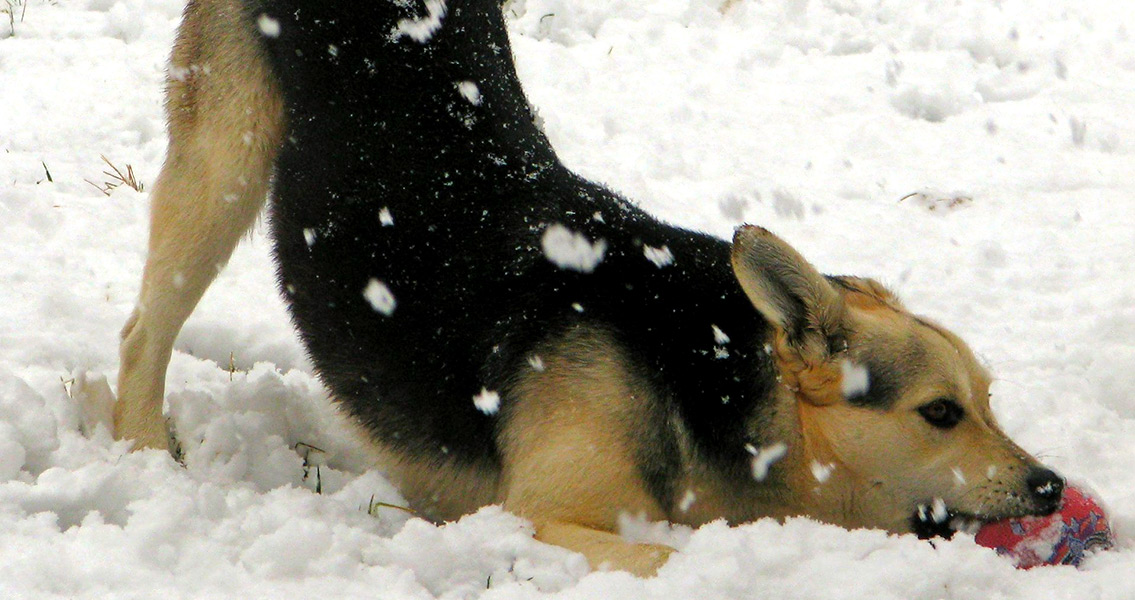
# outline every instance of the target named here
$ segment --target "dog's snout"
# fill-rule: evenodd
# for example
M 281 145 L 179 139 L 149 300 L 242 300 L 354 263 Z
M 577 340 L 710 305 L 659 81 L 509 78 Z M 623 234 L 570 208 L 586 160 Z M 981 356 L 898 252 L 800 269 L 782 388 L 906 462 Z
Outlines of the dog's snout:
M 1062 497 L 1065 483 L 1063 478 L 1050 469 L 1042 467 L 1033 467 L 1027 476 L 1026 483 L 1029 491 L 1040 506 L 1047 514 L 1056 510 Z

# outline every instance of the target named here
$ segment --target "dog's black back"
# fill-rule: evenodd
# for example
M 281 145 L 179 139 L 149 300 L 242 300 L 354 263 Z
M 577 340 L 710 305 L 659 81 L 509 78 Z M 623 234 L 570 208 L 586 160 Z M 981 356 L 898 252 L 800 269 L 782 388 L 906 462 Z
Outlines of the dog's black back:
M 494 0 L 450 0 L 439 28 L 421 42 L 399 32 L 400 21 L 428 17 L 427 11 L 386 0 L 364 2 L 283 0 L 248 6 L 248 25 L 275 34 L 262 37 L 287 105 L 288 131 L 277 165 L 271 216 L 280 284 L 315 366 L 335 397 L 385 442 L 420 455 L 493 463 L 498 459 L 495 432 L 509 412 L 510 387 L 539 345 L 572 328 L 593 327 L 609 333 L 634 359 L 633 369 L 651 383 L 661 418 L 680 417 L 704 456 L 742 468 L 746 438 L 745 424 L 773 383 L 772 366 L 762 347 L 767 327 L 733 278 L 727 242 L 660 223 L 613 193 L 566 170 L 536 124 L 516 76 L 502 15 Z M 540 244 L 546 228 L 557 223 L 607 245 L 605 257 L 591 273 L 561 268 L 546 258 Z M 363 294 L 372 278 L 385 283 L 397 301 L 391 315 L 377 311 Z M 472 400 L 483 388 L 499 391 L 504 405 L 497 415 L 481 413 Z M 651 465 L 647 477 L 657 495 L 671 494 L 661 483 L 675 463 Z M 644 257 L 644 245 L 671 250 L 674 263 L 661 267 Z M 461 90 L 460 82 L 475 83 L 479 105 Z M 714 325 L 731 338 L 726 344 L 715 341 Z M 668 422 L 658 422 L 646 430 L 673 432 Z M 384 226 L 378 214 L 386 207 L 394 223 Z M 672 433 L 664 433 L 663 446 L 673 445 Z

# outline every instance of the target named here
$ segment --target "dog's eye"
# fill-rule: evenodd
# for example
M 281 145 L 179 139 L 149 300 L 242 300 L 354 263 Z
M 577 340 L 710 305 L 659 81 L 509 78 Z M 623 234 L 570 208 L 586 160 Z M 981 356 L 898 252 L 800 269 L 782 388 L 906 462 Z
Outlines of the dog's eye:
M 964 417 L 964 409 L 954 401 L 946 398 L 940 398 L 920 407 L 918 411 L 927 422 L 935 427 L 943 429 L 950 429 L 957 425 Z

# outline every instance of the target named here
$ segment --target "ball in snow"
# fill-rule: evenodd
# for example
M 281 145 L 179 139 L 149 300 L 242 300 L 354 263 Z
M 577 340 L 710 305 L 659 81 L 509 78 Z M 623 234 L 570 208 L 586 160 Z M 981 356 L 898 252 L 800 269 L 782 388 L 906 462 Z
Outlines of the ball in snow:
M 1097 500 L 1084 490 L 1069 486 L 1065 490 L 1060 508 L 1050 516 L 1007 519 L 989 523 L 981 527 L 975 537 L 976 544 L 995 549 L 999 554 L 1009 556 L 1018 568 L 1027 569 L 1040 565 L 1079 565 L 1090 552 L 1108 549 L 1114 545 L 1114 538 L 1106 513 Z

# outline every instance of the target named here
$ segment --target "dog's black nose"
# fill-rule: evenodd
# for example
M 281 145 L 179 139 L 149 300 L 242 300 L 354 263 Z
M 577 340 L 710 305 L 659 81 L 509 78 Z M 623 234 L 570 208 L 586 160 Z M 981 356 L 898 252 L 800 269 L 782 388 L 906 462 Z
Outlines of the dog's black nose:
M 1050 513 L 1056 510 L 1059 506 L 1065 485 L 1065 480 L 1052 470 L 1042 467 L 1033 467 L 1027 476 L 1026 484 L 1030 493 L 1044 511 Z

